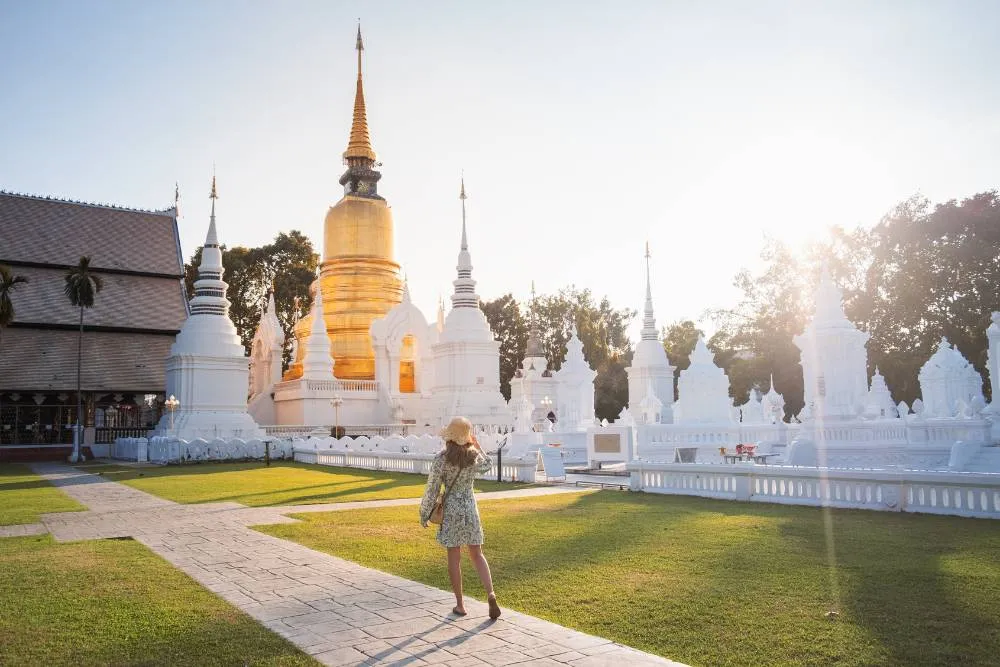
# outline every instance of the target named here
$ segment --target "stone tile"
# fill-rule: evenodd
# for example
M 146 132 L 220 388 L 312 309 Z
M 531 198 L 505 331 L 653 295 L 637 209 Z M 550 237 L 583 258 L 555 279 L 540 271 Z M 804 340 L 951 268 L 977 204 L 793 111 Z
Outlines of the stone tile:
M 420 607 L 415 607 L 411 606 L 405 607 L 400 607 L 395 607 L 383 609 L 375 611 L 376 614 L 390 621 L 398 621 L 430 616 L 432 615 L 426 610 Z
M 374 637 L 381 639 L 389 639 L 414 635 L 419 635 L 422 633 L 427 632 L 440 626 L 440 621 L 436 619 L 425 617 L 393 622 L 374 625 L 370 625 L 364 628 L 365 631 Z
M 368 657 L 361 653 L 350 647 L 342 647 L 317 654 L 313 656 L 317 661 L 324 665 L 331 667 L 338 667 L 346 665 L 355 665 L 363 663 Z
M 5 526 L 0 526 L 0 538 L 5 537 L 17 537 L 46 534 L 48 531 L 44 523 L 36 523 L 32 524 L 25 524 Z

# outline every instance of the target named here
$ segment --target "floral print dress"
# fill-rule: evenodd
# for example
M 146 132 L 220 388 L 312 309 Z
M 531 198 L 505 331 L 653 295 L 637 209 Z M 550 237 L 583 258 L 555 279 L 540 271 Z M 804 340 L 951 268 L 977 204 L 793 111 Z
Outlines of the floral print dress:
M 441 486 L 445 485 L 451 488 L 444 502 L 443 518 L 437 533 L 437 542 L 446 547 L 457 547 L 465 545 L 481 545 L 485 541 L 473 489 L 476 476 L 488 472 L 492 465 L 492 459 L 479 451 L 476 461 L 471 465 L 460 468 L 447 462 L 443 450 L 434 459 L 420 508 L 421 524 L 425 526 L 435 504 Z

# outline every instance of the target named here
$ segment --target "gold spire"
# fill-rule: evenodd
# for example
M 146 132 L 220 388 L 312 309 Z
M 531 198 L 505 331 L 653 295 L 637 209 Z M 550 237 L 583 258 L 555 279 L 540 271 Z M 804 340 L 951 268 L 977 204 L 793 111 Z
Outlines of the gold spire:
M 366 117 L 366 112 L 363 89 L 362 72 L 362 52 L 364 48 L 359 24 L 357 33 L 356 48 L 358 52 L 358 70 L 352 126 L 347 150 L 343 154 L 343 159 L 360 158 L 375 162 L 376 156 L 371 145 Z

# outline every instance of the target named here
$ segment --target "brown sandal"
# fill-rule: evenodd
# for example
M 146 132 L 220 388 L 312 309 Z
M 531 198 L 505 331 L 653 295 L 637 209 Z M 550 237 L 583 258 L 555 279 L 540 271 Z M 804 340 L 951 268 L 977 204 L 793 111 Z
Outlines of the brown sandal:
M 495 620 L 500 617 L 501 613 L 501 609 L 497 603 L 495 595 L 488 596 L 489 614 L 490 619 Z
M 453 608 L 452 613 L 453 614 L 460 617 L 468 615 L 467 614 L 467 612 L 463 611 L 459 611 L 458 607 L 457 606 Z

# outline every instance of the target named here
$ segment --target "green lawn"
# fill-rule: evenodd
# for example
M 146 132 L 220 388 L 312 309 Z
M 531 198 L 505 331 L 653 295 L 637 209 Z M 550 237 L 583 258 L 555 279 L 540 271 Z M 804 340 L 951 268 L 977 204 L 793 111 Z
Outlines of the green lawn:
M 502 605 L 693 665 L 996 665 L 1000 654 L 1000 521 L 751 504 L 606 491 L 480 503 L 490 560 Z M 266 526 L 259 530 L 389 572 L 448 590 L 444 556 L 431 531 L 418 527 L 411 508 L 385 508 L 350 512 L 300 515 L 302 524 Z M 481 598 L 483 592 L 466 560 L 466 591 Z
M 376 500 L 421 497 L 426 484 L 426 476 L 418 475 L 280 462 L 267 467 L 262 463 L 209 463 L 184 465 L 136 467 L 130 466 L 90 466 L 86 471 L 103 474 L 106 478 L 179 503 L 196 503 L 230 501 L 252 506 L 266 506 Z M 491 491 L 525 487 L 525 485 L 499 484 L 487 481 L 476 481 L 478 491 Z
M 0 665 L 315 665 L 314 661 L 291 644 L 207 590 L 132 539 L 55 543 L 50 536 L 0 539 L 0 626 Z
M 52 512 L 80 511 L 85 508 L 42 478 L 32 473 L 28 466 L 17 464 L 2 464 L 0 468 L 0 525 L 38 523 L 41 514 Z

